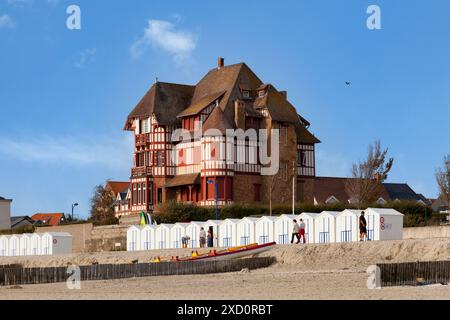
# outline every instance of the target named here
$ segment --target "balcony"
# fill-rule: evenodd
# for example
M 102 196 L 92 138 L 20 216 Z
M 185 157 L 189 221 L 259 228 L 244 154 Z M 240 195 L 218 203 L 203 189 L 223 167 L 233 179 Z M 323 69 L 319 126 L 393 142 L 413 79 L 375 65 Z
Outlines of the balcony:
M 140 177 L 144 177 L 152 175 L 152 167 L 138 167 L 136 168 L 132 168 L 131 171 L 131 177 L 134 178 Z
M 138 146 L 146 146 L 150 141 L 150 135 L 148 134 L 137 134 L 139 135 L 135 135 L 135 145 Z

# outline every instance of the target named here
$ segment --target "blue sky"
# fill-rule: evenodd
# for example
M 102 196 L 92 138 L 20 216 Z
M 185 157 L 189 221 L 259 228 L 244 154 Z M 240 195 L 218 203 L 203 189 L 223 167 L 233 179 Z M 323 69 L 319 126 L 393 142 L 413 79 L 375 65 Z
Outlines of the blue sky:
M 291 101 L 312 124 L 311 130 L 324 142 L 317 147 L 318 175 L 347 177 L 352 163 L 364 157 L 369 143 L 378 138 L 396 160 L 389 182 L 407 182 L 417 191 L 434 198 L 438 193 L 433 174 L 445 155 L 450 152 L 450 134 L 444 123 L 450 116 L 450 2 L 445 0 L 421 1 L 285 1 L 281 2 L 257 1 L 176 1 L 116 0 L 112 1 L 16 0 L 0 0 L 0 195 L 14 200 L 13 215 L 30 215 L 36 212 L 69 212 L 72 202 L 79 202 L 78 215 L 87 216 L 93 187 L 108 179 L 127 180 L 131 166 L 132 136 L 122 130 L 126 116 L 158 76 L 161 81 L 194 84 L 210 69 L 215 66 L 218 56 L 223 56 L 228 64 L 244 61 L 266 82 L 272 83 L 280 90 L 287 90 Z M 367 8 L 371 3 L 381 7 L 382 30 L 369 30 L 366 26 Z M 81 30 L 68 30 L 66 7 L 76 3 L 81 9 Z M 344 85 L 347 80 L 352 82 L 351 86 Z

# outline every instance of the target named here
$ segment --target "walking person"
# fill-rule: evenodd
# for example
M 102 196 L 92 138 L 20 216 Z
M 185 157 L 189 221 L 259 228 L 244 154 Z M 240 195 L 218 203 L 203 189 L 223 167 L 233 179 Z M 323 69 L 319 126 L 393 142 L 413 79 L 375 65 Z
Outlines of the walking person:
M 306 226 L 303 220 L 304 219 L 300 219 L 299 228 L 299 238 L 298 236 L 300 243 L 303 237 L 303 244 L 306 244 L 305 231 Z
M 199 235 L 200 247 L 200 248 L 204 248 L 206 244 L 206 232 L 203 227 L 201 227 Z
M 291 245 L 294 241 L 295 236 L 297 239 L 296 245 L 297 244 L 300 242 L 299 235 L 299 226 L 296 219 L 294 219 L 293 222 L 293 228 L 291 240 Z
M 361 241 L 363 241 L 367 240 L 367 223 L 365 217 L 365 213 L 363 210 L 359 219 L 360 242 Z

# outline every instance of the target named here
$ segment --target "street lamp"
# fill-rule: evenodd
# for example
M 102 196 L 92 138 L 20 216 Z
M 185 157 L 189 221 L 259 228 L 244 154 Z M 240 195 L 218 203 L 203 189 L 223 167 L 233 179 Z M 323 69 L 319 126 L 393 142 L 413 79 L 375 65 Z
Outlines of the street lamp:
M 74 218 L 74 208 L 79 205 L 78 203 L 74 203 L 73 205 L 72 203 L 71 214 L 71 219 L 73 222 Z
M 207 183 L 210 184 L 215 184 L 215 219 L 218 220 L 219 218 L 218 198 L 218 183 L 217 178 L 215 181 L 210 179 L 211 180 L 207 180 Z

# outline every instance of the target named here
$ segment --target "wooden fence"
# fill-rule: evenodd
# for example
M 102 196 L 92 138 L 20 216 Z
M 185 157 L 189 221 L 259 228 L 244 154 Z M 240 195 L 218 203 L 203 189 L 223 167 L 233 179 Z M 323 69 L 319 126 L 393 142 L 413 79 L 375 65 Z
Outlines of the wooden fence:
M 268 267 L 276 261 L 276 257 L 257 257 L 243 259 L 214 261 L 188 261 L 132 264 L 112 264 L 80 266 L 80 281 L 120 279 L 136 277 L 159 276 L 178 275 L 201 274 L 216 273 L 235 272 L 247 268 L 250 270 L 260 268 Z M 5 286 L 48 283 L 66 282 L 69 276 L 67 267 L 24 268 L 13 265 L 8 266 L 0 266 L 0 286 Z
M 381 276 L 381 287 L 390 286 L 412 286 L 420 284 L 427 284 L 450 283 L 450 261 L 435 261 L 433 262 L 423 262 L 401 263 L 394 263 L 380 264 L 376 265 L 380 268 Z M 417 280 L 421 277 L 421 281 Z

